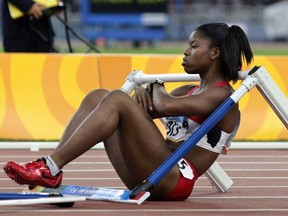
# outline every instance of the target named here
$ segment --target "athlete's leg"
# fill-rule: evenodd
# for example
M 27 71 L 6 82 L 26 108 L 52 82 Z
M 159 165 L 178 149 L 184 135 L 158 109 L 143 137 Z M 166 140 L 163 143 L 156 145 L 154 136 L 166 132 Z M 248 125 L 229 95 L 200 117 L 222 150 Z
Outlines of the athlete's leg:
M 19 184 L 40 185 L 48 187 L 57 187 L 61 184 L 62 180 L 62 174 L 51 158 L 46 157 L 39 160 L 21 165 L 14 162 L 10 160 L 4 167 L 5 172 L 8 176 Z M 82 102 L 80 107 L 74 116 L 66 129 L 60 142 L 56 150 L 58 149 L 69 139 L 76 129 L 84 120 L 91 112 L 108 92 L 109 91 L 102 89 L 98 89 L 100 90 L 95 90 L 89 93 Z M 47 177 L 42 177 L 45 175 Z
M 126 186 L 130 189 L 132 189 L 140 183 L 150 175 L 154 171 L 160 166 L 163 161 L 156 166 L 152 168 L 152 170 L 147 176 L 143 174 L 143 177 L 139 177 L 135 180 L 134 174 L 137 174 L 142 171 L 143 168 L 148 168 L 145 166 L 149 166 L 148 161 L 152 159 L 147 155 L 144 162 L 140 162 L 140 165 L 134 164 L 134 166 L 140 166 L 135 168 L 138 169 L 132 173 L 128 167 L 128 163 L 135 163 L 132 161 L 130 161 L 130 155 L 127 159 L 122 153 L 121 146 L 126 145 L 121 142 L 121 133 L 115 132 L 111 137 L 104 142 L 106 152 L 118 175 Z M 151 198 L 158 200 L 165 199 L 167 195 L 171 192 L 177 183 L 179 176 L 178 168 L 176 169 L 174 168 L 171 173 L 167 174 L 167 175 L 162 182 L 156 185 L 153 189 L 152 193 Z M 158 151 L 155 148 L 154 153 Z M 136 145 L 132 145 L 137 148 L 137 143 Z M 133 151 L 133 147 L 129 150 Z M 139 145 L 143 144 L 138 143 Z
M 114 134 L 104 141 L 104 144 L 106 152 L 110 161 L 114 167 L 118 175 L 121 179 L 125 179 L 127 180 L 123 183 L 128 187 L 126 188 L 130 188 L 130 189 L 136 184 L 128 171 L 125 164 L 125 161 L 121 153 L 121 149 L 119 143 L 120 143 L 119 138 L 119 134 L 117 130 Z M 114 164 L 120 164 L 123 166 L 114 166 Z
M 79 108 L 74 115 L 67 126 L 63 134 L 59 143 L 56 148 L 56 150 L 62 146 L 70 137 L 78 127 L 84 120 L 95 108 L 99 103 L 105 95 L 109 93 L 109 91 L 105 89 L 96 89 L 98 90 L 94 90 L 87 94 L 85 98 L 83 99 Z
M 51 156 L 55 162 L 60 168 L 86 151 L 100 141 L 105 141 L 108 154 L 114 166 L 119 174 L 124 167 L 128 170 L 119 175 L 124 183 L 130 188 L 134 187 L 149 176 L 171 153 L 160 131 L 142 108 L 136 104 L 130 96 L 120 91 L 113 91 L 105 96 L 101 102 L 77 129 L 61 148 L 57 149 Z M 154 195 L 158 196 L 169 194 L 176 184 L 179 176 L 179 170 L 174 167 L 170 173 L 155 187 Z M 117 135 L 119 142 L 118 152 L 123 158 L 113 156 L 113 143 L 109 142 L 109 138 Z

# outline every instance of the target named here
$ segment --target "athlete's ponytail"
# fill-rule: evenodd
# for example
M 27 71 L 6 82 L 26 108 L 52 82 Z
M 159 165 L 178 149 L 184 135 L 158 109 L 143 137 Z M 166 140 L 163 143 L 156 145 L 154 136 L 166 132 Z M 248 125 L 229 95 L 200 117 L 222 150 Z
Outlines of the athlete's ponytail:
M 244 60 L 246 64 L 250 64 L 253 59 L 253 54 L 248 40 L 246 35 L 242 29 L 238 25 L 233 25 L 230 27 L 224 23 L 208 23 L 210 24 L 205 24 L 197 28 L 196 30 L 201 32 L 211 40 L 211 46 L 219 47 L 221 61 L 221 65 L 223 73 L 227 81 L 237 82 L 238 78 L 238 71 L 242 69 L 243 61 Z

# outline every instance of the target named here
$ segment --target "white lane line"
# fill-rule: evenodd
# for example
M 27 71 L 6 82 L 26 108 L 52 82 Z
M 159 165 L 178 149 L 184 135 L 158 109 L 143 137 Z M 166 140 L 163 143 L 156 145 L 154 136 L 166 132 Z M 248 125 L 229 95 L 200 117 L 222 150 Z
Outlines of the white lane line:
M 288 185 L 283 185 L 271 186 L 273 185 L 266 186 L 268 185 L 260 186 L 247 186 L 249 185 L 241 186 L 234 185 L 231 187 L 236 189 L 239 188 L 245 188 L 243 189 L 248 188 L 246 189 L 250 188 L 254 188 L 258 189 L 256 188 L 266 189 L 268 190 L 272 188 L 288 188 Z M 207 186 L 203 186 L 208 188 L 210 187 Z
M 234 169 L 226 168 L 225 171 L 235 172 L 233 171 L 242 172 L 277 172 L 282 171 L 287 172 L 288 170 L 288 169 L 264 169 L 266 168 L 260 169 L 245 169 L 241 168 L 241 169 L 236 168 Z
M 282 186 L 284 185 L 274 186 L 266 186 L 268 185 L 262 186 L 240 186 L 235 185 L 231 186 L 234 187 L 231 189 L 249 189 L 253 188 L 254 189 L 263 189 L 270 190 L 272 188 L 288 188 L 288 185 Z M 18 191 L 16 190 L 21 191 L 26 188 L 13 187 L 0 187 L 0 190 L 11 190 Z M 124 189 L 128 189 L 124 186 L 119 186 L 103 185 L 101 187 L 107 188 Z M 210 189 L 211 187 L 211 185 L 205 186 L 196 185 L 198 186 L 195 186 L 196 191 L 198 189 Z
M 225 196 L 220 196 L 216 195 L 218 196 L 208 196 L 210 197 L 202 196 L 194 196 L 187 198 L 190 199 L 288 199 L 288 196 L 231 196 L 223 197 Z
M 272 169 L 260 168 L 256 169 L 242 168 L 225 168 L 225 171 L 228 172 L 287 172 L 288 170 L 288 169 Z M 112 169 L 74 169 L 64 168 L 63 171 L 66 172 L 115 172 L 115 169 L 111 168 Z M 0 174 L 2 171 L 4 174 L 4 171 L 0 170 Z
M 232 165 L 238 164 L 245 165 L 278 165 L 282 164 L 286 165 L 287 164 L 288 166 L 288 161 L 270 161 L 266 162 L 268 161 L 263 162 L 259 161 L 247 162 L 232 162 L 234 161 L 224 162 L 223 161 L 218 163 L 221 165 L 227 165 L 225 164 Z M 112 166 L 111 162 L 107 161 L 108 162 L 96 162 L 98 161 L 92 162 L 79 162 L 75 161 L 68 164 L 65 166 L 72 165 L 110 165 Z M 1 166 L 3 164 L 6 164 L 6 162 L 0 162 Z M 21 163 L 20 161 L 19 163 Z
M 271 159 L 276 158 L 288 158 L 288 155 L 265 155 L 260 153 L 260 155 L 246 155 L 248 154 L 244 155 L 224 155 L 219 157 L 219 159 L 224 159 L 228 158 L 230 159 L 233 158 L 231 159 L 236 158 L 247 158 L 249 159 L 254 158 L 252 159 L 257 158 L 273 158 Z
M 7 159 L 12 158 L 34 158 L 36 157 L 37 159 L 37 154 L 35 157 L 35 154 L 31 155 L 26 155 L 20 154 L 22 155 L 0 155 L 0 158 L 9 158 Z M 107 159 L 109 158 L 105 155 L 84 155 L 86 154 L 82 155 L 76 159 L 91 158 L 106 158 L 104 159 L 108 158 Z
M 78 180 L 76 181 L 83 180 L 91 180 L 100 181 L 115 180 L 120 180 L 120 178 L 84 178 L 82 177 L 76 178 L 72 177 L 74 178 L 63 178 L 63 180 Z M 11 181 L 11 178 L 10 180 L 7 176 L 7 178 L 0 178 L 0 181 L 4 181 L 8 180 Z
M 231 176 L 230 174 L 230 176 L 232 180 L 239 179 L 245 179 L 249 180 L 253 179 L 262 180 L 283 180 L 288 179 L 288 177 L 278 176 L 265 177 L 263 176 L 264 177 L 260 176 L 240 176 L 242 177 L 235 176 Z M 207 177 L 206 176 L 202 176 L 197 179 L 207 179 Z M 286 182 L 287 184 L 288 186 L 288 182 Z
M 122 209 L 81 209 L 69 208 L 69 214 L 72 213 L 108 213 L 129 213 L 134 212 L 132 213 L 151 212 L 155 213 L 160 212 L 165 212 L 165 214 L 181 212 L 181 213 L 188 212 L 288 212 L 288 209 L 286 208 L 279 209 L 278 207 L 277 209 L 271 208 L 272 209 L 267 208 L 249 209 L 250 208 L 240 209 L 182 209 L 170 209 L 163 205 L 163 209 L 157 208 L 159 209 L 126 209 L 128 208 Z M 26 213 L 41 212 L 62 213 L 67 213 L 67 209 L 63 210 L 59 209 L 21 209 L 19 210 L 0 210 L 0 212 L 7 213 L 12 212 L 21 212 Z
M 80 170 L 76 169 L 70 169 L 72 170 L 68 169 L 63 169 L 63 172 L 113 172 L 114 174 L 115 170 L 113 169 L 86 169 L 82 170 L 84 169 L 78 169 Z
M 255 179 L 264 180 L 262 179 L 269 180 L 277 180 L 288 179 L 288 177 L 277 176 L 267 177 L 258 176 L 260 177 L 253 176 L 241 177 L 234 176 L 236 177 L 230 176 L 233 179 Z M 119 177 L 111 178 L 99 178 L 93 177 L 95 178 L 75 177 L 71 178 L 67 177 L 64 177 L 65 180 L 120 180 L 120 178 Z M 0 178 L 0 181 L 11 180 L 8 178 Z M 201 179 L 207 179 L 207 177 L 206 176 L 202 176 L 198 178 Z
M 288 169 L 230 169 L 228 168 L 224 170 L 226 171 L 233 172 L 277 172 L 281 171 L 286 172 L 288 171 Z M 63 169 L 64 172 L 115 172 L 115 169 L 84 169 Z
M 260 165 L 265 164 L 266 166 L 266 164 L 270 165 L 279 164 L 288 164 L 288 161 L 247 161 L 241 162 L 229 161 L 225 162 L 227 161 L 222 161 L 218 163 L 221 164 L 227 164 L 231 165 L 238 164 L 244 164 L 251 165 L 249 164 L 256 165 Z
M 111 162 L 107 161 L 108 162 L 72 162 L 66 165 L 66 166 L 73 165 L 110 165 L 112 166 Z M 1 166 L 2 165 L 6 164 L 6 162 L 0 162 Z M 24 162 L 18 161 L 18 163 L 25 163 L 28 161 L 22 161 Z
M 250 155 L 244 154 L 246 155 L 220 155 L 220 157 L 216 160 L 220 160 L 239 158 L 249 158 L 247 159 L 256 158 L 265 158 L 263 159 L 272 158 L 288 158 L 288 155 L 270 155 L 262 154 L 258 155 L 252 154 L 254 155 Z M 7 155 L 0 155 L 0 158 L 8 158 L 8 159 L 12 157 L 23 158 L 29 158 L 37 156 L 35 153 L 34 153 L 30 155 L 23 155 L 23 153 L 19 154 Z M 78 157 L 79 159 L 86 158 L 108 158 L 105 152 L 102 153 L 105 155 L 86 155 L 85 153 L 79 157 Z M 30 154 L 29 151 L 28 154 Z M 38 154 L 41 155 L 43 154 Z M 98 151 L 97 149 L 96 151 Z M 93 150 L 92 151 L 93 153 Z
M 14 190 L 21 190 L 24 188 L 19 187 L 21 188 L 17 187 L 0 187 L 0 190 L 7 190 L 5 189 Z
M 1 141 L 0 144 L 0 149 L 30 149 L 30 151 L 38 151 L 44 149 L 55 149 L 57 146 L 59 141 L 25 141 L 21 142 L 17 141 Z M 230 148 L 231 150 L 238 149 L 243 150 L 258 149 L 262 150 L 273 149 L 281 150 L 282 149 L 288 149 L 288 142 L 284 141 L 266 142 L 253 142 L 245 141 L 241 142 L 237 141 L 233 141 L 231 146 Z M 104 149 L 104 145 L 102 141 L 96 145 L 91 148 L 93 149 Z
M 249 180 L 253 179 L 264 180 L 264 179 L 267 180 L 281 180 L 285 179 L 284 180 L 288 179 L 288 177 L 260 177 L 262 176 L 256 177 L 231 177 L 230 175 L 231 178 L 235 180 L 236 179 L 245 179 Z M 66 180 L 98 180 L 96 181 L 101 180 L 101 181 L 104 180 L 120 180 L 120 178 L 85 178 L 81 177 L 79 178 L 63 178 Z M 203 177 L 198 178 L 200 179 L 207 179 L 207 177 L 203 176 Z M 1 177 L 0 180 L 2 180 Z

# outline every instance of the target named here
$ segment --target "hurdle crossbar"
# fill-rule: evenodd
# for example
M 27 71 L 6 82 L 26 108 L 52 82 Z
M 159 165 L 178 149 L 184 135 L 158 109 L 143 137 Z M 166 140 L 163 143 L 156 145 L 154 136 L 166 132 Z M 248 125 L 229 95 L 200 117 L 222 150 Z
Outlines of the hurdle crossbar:
M 130 72 L 130 74 L 126 77 L 126 81 L 124 84 L 120 89 L 129 94 L 138 86 L 142 85 L 143 84 L 155 81 L 156 79 L 160 79 L 166 82 L 183 82 L 200 81 L 200 79 L 199 75 L 195 74 L 178 73 L 172 74 L 146 74 L 141 71 L 143 70 L 134 70 Z M 238 74 L 240 80 L 244 80 L 247 76 L 249 72 L 250 71 L 239 71 Z

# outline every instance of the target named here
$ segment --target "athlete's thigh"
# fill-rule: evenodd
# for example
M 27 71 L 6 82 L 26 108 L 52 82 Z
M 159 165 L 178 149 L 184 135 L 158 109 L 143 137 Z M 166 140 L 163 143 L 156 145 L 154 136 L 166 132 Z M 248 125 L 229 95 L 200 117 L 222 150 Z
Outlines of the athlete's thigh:
M 124 109 L 120 111 L 120 121 L 117 130 L 113 135 L 117 134 L 117 139 L 113 140 L 114 142 L 106 143 L 107 153 L 112 160 L 115 161 L 113 165 L 117 171 L 125 167 L 126 171 L 125 175 L 132 179 L 135 186 L 148 177 L 171 155 L 171 151 L 166 144 L 165 139 L 156 125 L 143 109 L 130 99 L 124 102 L 126 105 Z M 161 187 L 166 189 L 168 188 L 172 190 L 178 179 L 179 173 L 178 168 L 173 168 L 171 172 L 164 178 L 158 188 L 161 190 Z M 110 152 L 114 150 L 112 145 L 118 145 L 115 149 L 121 156 L 118 157 Z M 125 182 L 125 179 L 121 179 Z

